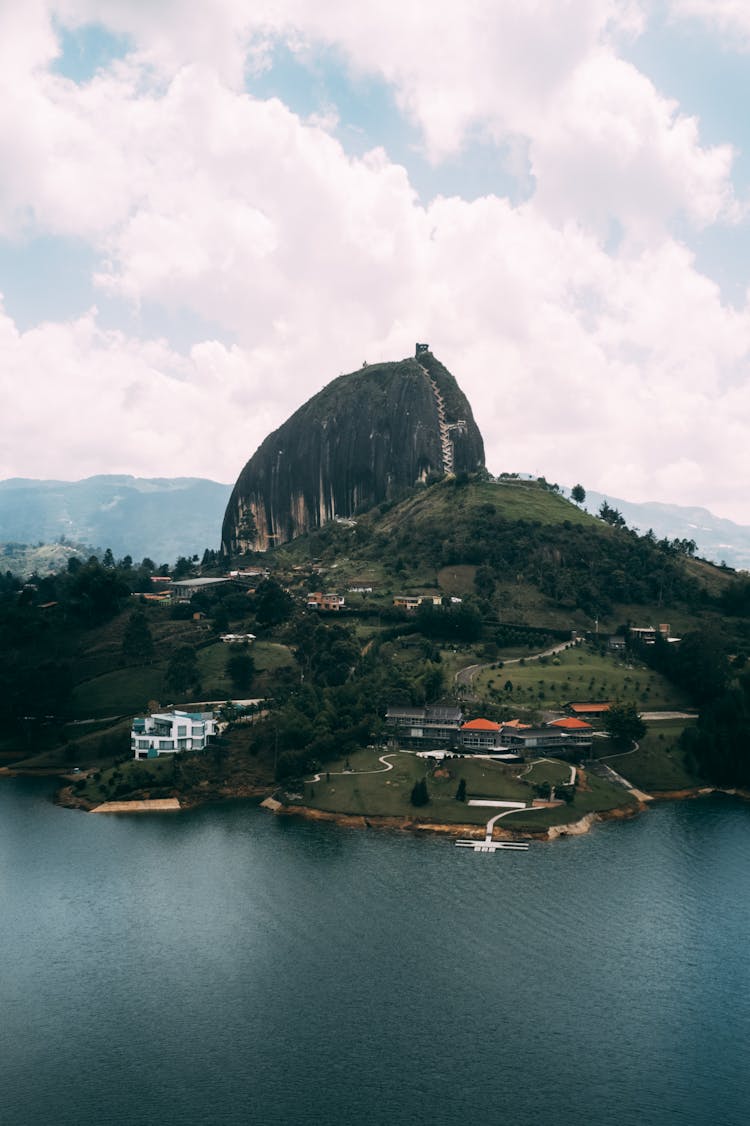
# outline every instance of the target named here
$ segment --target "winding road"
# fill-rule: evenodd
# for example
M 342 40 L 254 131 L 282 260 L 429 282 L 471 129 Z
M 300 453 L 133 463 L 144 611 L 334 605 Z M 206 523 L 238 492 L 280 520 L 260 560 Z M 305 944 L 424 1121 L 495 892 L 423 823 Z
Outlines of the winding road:
M 471 688 L 475 677 L 480 671 L 489 668 L 498 663 L 497 660 L 489 662 L 471 664 L 457 671 L 454 676 L 454 682 L 458 687 Z M 510 658 L 502 661 L 503 668 L 511 665 L 518 664 L 523 660 L 524 662 L 535 661 L 545 657 L 553 656 L 569 648 L 574 643 L 567 641 L 558 644 L 541 652 L 522 657 Z

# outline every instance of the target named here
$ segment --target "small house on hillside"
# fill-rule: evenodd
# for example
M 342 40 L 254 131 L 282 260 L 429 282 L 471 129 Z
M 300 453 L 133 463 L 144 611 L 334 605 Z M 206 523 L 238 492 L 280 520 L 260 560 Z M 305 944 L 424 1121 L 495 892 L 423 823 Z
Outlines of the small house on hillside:
M 344 596 L 334 593 L 311 592 L 307 596 L 306 608 L 329 612 L 338 612 L 345 606 L 345 600 Z
M 171 586 L 171 590 L 174 597 L 182 601 L 190 601 L 196 593 L 201 592 L 229 583 L 233 584 L 236 580 L 226 577 L 206 577 L 173 581 Z
M 421 600 L 419 596 L 411 596 L 401 595 L 393 597 L 393 605 L 396 608 L 412 611 L 417 609 L 421 603 Z
M 439 608 L 442 604 L 442 595 L 423 594 L 411 596 L 405 595 L 394 596 L 393 601 L 394 607 L 412 611 L 424 604 L 430 604 Z

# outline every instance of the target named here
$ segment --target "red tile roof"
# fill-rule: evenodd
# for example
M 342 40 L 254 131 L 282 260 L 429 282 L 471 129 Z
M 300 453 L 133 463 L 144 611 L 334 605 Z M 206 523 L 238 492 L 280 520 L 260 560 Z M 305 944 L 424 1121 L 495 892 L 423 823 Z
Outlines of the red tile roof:
M 592 714 L 601 713 L 609 710 L 611 705 L 608 701 L 607 703 L 582 703 L 570 704 L 570 710 L 575 713 L 588 714 Z
M 548 725 L 566 729 L 577 730 L 592 730 L 591 726 L 583 720 L 573 717 L 565 717 L 552 722 Z
M 488 731 L 492 731 L 496 732 L 500 730 L 500 725 L 491 721 L 481 718 L 477 718 L 463 725 L 462 730 Z

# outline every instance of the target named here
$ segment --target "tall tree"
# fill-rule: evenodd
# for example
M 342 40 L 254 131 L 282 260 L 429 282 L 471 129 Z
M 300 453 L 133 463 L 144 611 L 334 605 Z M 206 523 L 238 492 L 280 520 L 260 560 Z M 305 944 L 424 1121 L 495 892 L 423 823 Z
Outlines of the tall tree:
M 422 778 L 414 783 L 410 797 L 411 804 L 416 807 L 420 807 L 429 803 L 429 795 L 427 787 L 426 779 Z
M 616 746 L 624 748 L 631 746 L 633 742 L 643 737 L 646 732 L 646 725 L 641 719 L 634 704 L 630 703 L 612 704 L 604 717 L 604 726 Z
M 165 680 L 167 687 L 176 691 L 183 691 L 200 685 L 200 676 L 195 647 L 184 645 L 175 650 L 170 659 L 167 670 Z
M 127 661 L 142 664 L 149 664 L 153 660 L 154 652 L 153 638 L 145 615 L 141 610 L 136 610 L 130 615 L 124 631 L 122 645 L 122 656 Z
M 288 619 L 293 609 L 293 599 L 275 579 L 268 578 L 258 586 L 255 598 L 255 611 L 258 622 L 264 626 L 270 626 L 277 625 Z
M 248 690 L 251 686 L 255 671 L 255 665 L 253 657 L 247 650 L 247 645 L 238 650 L 230 653 L 226 663 L 226 672 L 235 690 Z

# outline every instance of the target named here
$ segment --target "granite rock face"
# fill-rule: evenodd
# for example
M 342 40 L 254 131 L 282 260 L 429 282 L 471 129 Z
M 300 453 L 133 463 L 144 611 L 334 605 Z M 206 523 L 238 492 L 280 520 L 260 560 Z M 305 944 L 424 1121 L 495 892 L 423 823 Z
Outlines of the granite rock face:
M 372 365 L 334 380 L 295 412 L 280 428 L 268 436 L 241 472 L 228 503 L 222 530 L 222 550 L 227 556 L 284 543 L 337 517 L 346 518 L 396 496 L 405 488 L 431 477 L 477 470 L 484 466 L 484 445 L 469 404 L 453 376 L 428 352 L 422 352 L 418 359 Z

